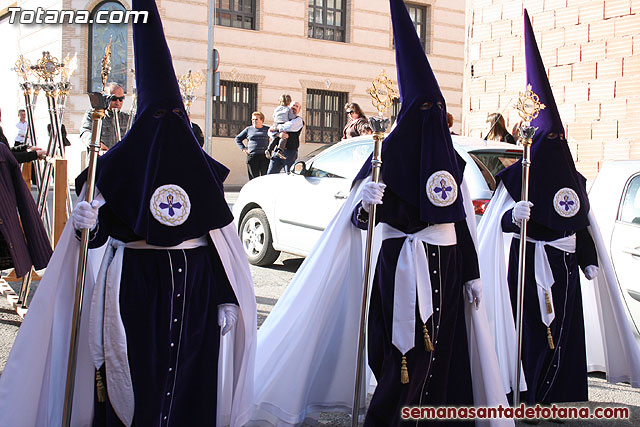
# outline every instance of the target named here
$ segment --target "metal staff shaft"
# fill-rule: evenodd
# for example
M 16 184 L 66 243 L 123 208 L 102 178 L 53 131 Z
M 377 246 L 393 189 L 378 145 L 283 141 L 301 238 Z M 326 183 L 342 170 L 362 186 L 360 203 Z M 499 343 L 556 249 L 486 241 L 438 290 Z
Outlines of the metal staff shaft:
M 61 127 L 62 117 L 59 117 L 58 112 L 58 108 L 56 104 L 56 97 L 52 95 L 51 100 L 51 104 L 53 111 L 54 126 L 53 127 L 56 133 L 55 140 L 56 140 L 57 148 L 62 158 L 65 158 L 65 149 L 62 137 Z M 66 199 L 67 217 L 71 214 L 72 209 L 72 205 L 71 194 L 68 182 L 67 181 L 66 187 L 66 191 L 67 195 Z
M 56 114 L 59 124 L 57 127 L 60 132 L 59 135 L 59 144 L 61 152 L 62 157 L 66 159 L 66 150 L 64 144 L 62 132 L 62 126 L 64 113 L 65 111 L 67 95 L 62 91 L 59 97 L 58 106 L 55 110 L 60 112 Z M 67 195 L 66 199 L 67 217 L 69 217 L 73 208 L 71 193 L 69 185 L 67 181 L 66 188 Z
M 122 139 L 121 134 L 119 119 L 119 114 L 120 110 L 118 109 L 112 109 L 112 112 L 114 116 L 115 131 L 116 137 L 116 142 L 118 142 Z
M 376 221 L 376 205 L 372 205 L 369 210 L 369 216 L 366 243 L 363 288 L 357 356 L 356 376 L 353 405 L 352 410 L 352 426 L 357 427 L 359 415 L 360 397 L 363 377 L 364 351 L 366 327 L 367 323 L 369 295 L 369 285 L 371 274 L 374 230 Z M 380 176 L 380 171 L 382 163 L 381 154 L 382 142 L 384 138 L 384 131 L 374 133 L 374 149 L 372 157 L 372 181 L 378 184 Z
M 69 427 L 71 423 L 71 419 L 76 372 L 78 343 L 80 326 L 82 311 L 82 306 L 88 254 L 89 233 L 90 229 L 84 228 L 81 232 L 80 248 L 74 298 L 74 305 L 67 371 L 62 426 Z M 92 115 L 93 124 L 91 142 L 89 149 L 89 163 L 86 183 L 85 188 L 85 200 L 90 203 L 93 201 L 95 188 L 95 180 L 98 152 L 100 148 L 100 136 L 102 124 L 102 120 L 104 116 L 104 109 L 98 109 L 94 108 Z
M 37 204 L 38 211 L 42 217 L 43 210 L 46 204 L 46 200 L 50 182 L 53 172 L 53 168 L 52 164 L 45 162 L 41 177 L 41 184 L 38 195 Z M 55 155 L 55 141 L 56 139 L 54 125 L 53 113 L 51 101 L 51 92 L 47 90 L 46 93 L 47 102 L 49 111 L 50 119 L 52 126 L 49 138 L 49 142 L 47 148 L 47 153 L 50 155 Z
M 132 103 L 130 108 L 128 121 L 126 131 L 127 129 L 127 133 L 130 130 L 136 114 L 137 106 L 137 99 L 136 90 L 134 87 L 133 92 L 133 96 Z
M 33 103 L 31 100 L 31 91 L 28 82 L 23 87 L 28 124 L 27 135 L 28 136 L 32 146 L 37 146 L 37 142 L 35 130 L 34 114 L 35 105 L 39 91 L 39 89 L 34 90 Z M 35 172 L 36 185 L 39 191 L 42 185 L 41 177 L 42 178 L 41 164 L 40 161 L 33 161 L 36 169 Z M 39 212 L 42 218 L 44 218 L 44 223 L 50 236 L 51 232 L 49 224 L 49 213 L 48 208 L 45 204 L 43 212 Z M 27 139 L 25 136 L 25 143 Z
M 517 310 L 516 321 L 517 343 L 517 362 L 515 368 L 516 388 L 514 391 L 514 407 L 518 407 L 520 403 L 521 364 L 522 356 L 523 318 L 524 288 L 524 281 L 526 262 L 525 258 L 526 254 L 527 220 L 523 219 L 520 226 L 520 235 L 519 258 L 518 271 L 517 294 Z M 530 137 L 524 137 L 523 142 L 522 173 L 522 180 L 521 201 L 528 201 L 529 187 L 529 171 L 531 163 L 530 158 L 530 149 L 532 141 Z
M 25 144 L 28 138 L 33 146 L 37 146 L 35 127 L 33 117 L 33 105 L 31 101 L 31 91 L 29 83 L 21 84 L 24 94 L 26 111 L 28 123 L 28 128 L 25 137 Z M 23 308 L 28 308 L 27 300 L 32 279 L 32 270 L 29 270 L 23 278 L 18 298 L 17 304 Z M 46 204 L 38 211 L 50 237 L 52 234 L 49 222 L 49 212 Z M 40 193 L 42 188 L 41 171 L 40 162 L 37 160 L 33 162 L 35 167 L 34 175 L 36 179 L 36 185 Z M 34 94 L 34 100 L 36 99 L 37 91 Z
M 53 239 L 53 233 L 47 205 L 46 201 L 50 179 L 53 173 L 53 166 L 46 162 L 44 172 L 40 168 L 40 163 L 36 160 L 36 180 L 39 191 L 38 196 L 38 208 L 40 216 L 46 226 L 51 242 Z M 50 91 L 48 91 L 47 96 L 50 118 L 52 114 L 56 121 L 51 123 L 51 130 L 49 138 L 48 148 L 53 147 L 55 153 L 55 141 L 58 141 L 58 149 L 64 158 L 64 146 L 61 142 L 61 134 L 59 124 L 62 120 L 64 112 L 64 104 L 66 100 L 64 93 L 61 93 L 60 111 L 59 120 L 54 95 L 49 95 Z M 30 270 L 23 278 L 18 300 L 18 304 L 24 308 L 28 308 L 27 300 L 30 290 L 32 279 L 32 273 Z M 70 189 L 67 182 L 66 188 L 67 194 L 67 216 L 69 216 L 72 210 Z M 28 104 L 27 112 L 31 108 L 31 104 Z M 33 117 L 32 111 L 30 116 L 27 117 Z M 32 125 L 30 120 L 30 130 Z M 45 179 L 45 173 L 47 174 Z

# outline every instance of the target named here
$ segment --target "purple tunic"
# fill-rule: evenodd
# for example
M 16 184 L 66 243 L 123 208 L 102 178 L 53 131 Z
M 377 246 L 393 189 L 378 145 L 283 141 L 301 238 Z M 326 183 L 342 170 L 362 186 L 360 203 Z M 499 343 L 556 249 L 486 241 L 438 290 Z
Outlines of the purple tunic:
M 217 322 L 217 305 L 237 302 L 215 247 L 211 242 L 208 246 L 185 250 L 125 249 L 120 290 L 120 311 L 127 338 L 127 348 L 135 401 L 134 425 L 189 426 L 207 426 L 216 423 L 217 376 L 220 329 Z M 141 239 L 113 215 L 106 204 L 100 211 L 99 231 L 92 242 L 92 246 L 100 246 L 109 235 L 126 242 Z M 94 426 L 122 426 L 106 399 L 107 403 L 96 403 Z
M 2 269 L 14 267 L 18 277 L 23 276 L 34 266 L 37 270 L 46 267 L 52 254 L 51 245 L 39 215 L 32 196 L 23 179 L 17 161 L 11 152 L 5 145 L 0 143 L 0 262 Z
M 434 352 L 425 352 L 422 325 L 416 303 L 416 328 L 415 347 L 406 354 L 410 382 L 406 385 L 401 383 L 400 376 L 402 353 L 391 343 L 395 272 L 398 258 L 404 239 L 387 239 L 382 244 L 376 266 L 369 311 L 368 338 L 369 364 L 378 382 L 366 416 L 365 426 L 392 426 L 401 424 L 400 411 L 403 406 L 473 405 L 473 397 L 464 309 L 463 287 L 465 282 L 479 277 L 479 272 L 476 252 L 466 222 L 462 221 L 455 223 L 458 244 L 454 246 L 438 246 L 425 244 L 432 286 L 433 312 L 426 325 L 434 346 Z M 377 211 L 376 218 L 406 233 L 413 233 L 431 225 L 415 219 L 419 216 L 415 208 L 403 201 L 387 188 L 383 200 Z M 366 228 L 366 222 L 357 221 L 357 207 L 353 216 L 353 222 L 360 228 Z
M 522 364 L 529 391 L 522 393 L 522 400 L 525 404 L 584 401 L 588 400 L 587 368 L 586 359 L 584 320 L 578 267 L 584 268 L 589 265 L 597 265 L 597 255 L 593 240 L 586 229 L 581 229 L 576 234 L 576 253 L 570 253 L 548 246 L 545 249 L 555 282 L 552 287 L 553 303 L 555 317 L 550 327 L 556 350 L 551 350 L 548 344 L 546 324 L 542 323 L 534 271 L 535 265 L 535 244 L 527 243 L 524 295 Z M 509 260 L 508 280 L 514 318 L 516 314 L 517 282 L 519 251 L 519 239 L 512 239 Z M 528 236 L 536 240 L 550 241 L 574 234 L 570 231 L 555 231 L 534 222 L 528 221 Z M 502 221 L 503 232 L 520 233 L 519 229 L 511 220 L 512 211 L 508 210 L 503 216 Z

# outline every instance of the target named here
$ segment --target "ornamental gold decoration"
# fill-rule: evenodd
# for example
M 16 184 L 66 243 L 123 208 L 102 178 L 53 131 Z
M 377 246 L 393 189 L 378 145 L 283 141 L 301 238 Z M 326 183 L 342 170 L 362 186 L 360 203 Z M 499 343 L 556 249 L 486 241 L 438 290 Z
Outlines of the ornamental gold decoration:
M 380 74 L 372 81 L 372 86 L 366 90 L 372 99 L 372 103 L 381 116 L 393 103 L 393 99 L 400 97 L 398 93 L 395 89 L 392 82 L 383 69 Z
M 77 68 L 77 53 L 74 53 L 73 58 L 68 54 L 63 60 L 63 67 L 61 71 L 61 82 L 69 82 L 73 74 Z
M 532 91 L 532 86 L 528 84 L 525 92 L 519 94 L 519 98 L 516 107 L 521 118 L 525 123 L 529 123 L 537 117 L 540 111 L 546 107 L 545 105 L 541 103 L 538 95 Z
M 28 82 L 29 76 L 31 72 L 31 62 L 22 55 L 20 55 L 14 66 L 14 70 L 20 79 L 24 82 Z
M 182 97 L 188 111 L 196 97 L 193 93 L 201 86 L 204 81 L 204 77 L 202 73 L 198 71 L 194 73 L 190 70 L 180 77 L 178 81 Z
M 40 60 L 33 66 L 30 67 L 36 74 L 38 78 L 46 83 L 53 83 L 53 78 L 60 73 L 61 69 L 64 65 L 59 62 L 58 59 L 50 55 L 50 52 L 44 51 Z
M 101 75 L 103 86 L 103 91 L 106 86 L 108 77 L 110 73 L 111 69 L 111 56 L 112 36 L 110 36 L 109 42 L 105 48 L 105 53 L 102 60 L 102 64 Z

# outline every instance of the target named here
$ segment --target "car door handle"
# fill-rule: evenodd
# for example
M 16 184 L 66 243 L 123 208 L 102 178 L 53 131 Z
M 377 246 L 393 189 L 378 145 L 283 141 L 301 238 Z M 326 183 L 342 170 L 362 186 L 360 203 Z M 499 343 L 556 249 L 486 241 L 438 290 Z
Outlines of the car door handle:
M 348 194 L 342 191 L 340 191 L 334 194 L 334 198 L 339 199 L 346 199 L 348 196 Z
M 625 248 L 624 247 L 623 252 L 628 253 L 632 256 L 635 257 L 640 257 L 640 248 Z
M 627 290 L 627 291 L 630 296 L 634 299 L 640 302 L 640 292 L 635 291 L 630 289 Z

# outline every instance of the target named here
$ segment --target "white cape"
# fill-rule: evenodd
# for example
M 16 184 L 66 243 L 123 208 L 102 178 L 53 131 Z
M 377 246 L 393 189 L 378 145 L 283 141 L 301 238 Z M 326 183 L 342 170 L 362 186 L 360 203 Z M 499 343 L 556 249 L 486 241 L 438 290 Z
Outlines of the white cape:
M 635 387 L 640 387 L 640 351 L 629 327 L 611 262 L 593 214 L 589 212 L 590 225 L 589 230 L 596 245 L 600 267 L 598 277 L 594 282 L 594 288 L 586 288 L 582 282 L 582 292 L 587 352 L 587 363 L 589 370 L 604 370 L 610 382 L 628 381 Z M 515 389 L 516 341 L 515 320 L 512 312 L 507 277 L 509 250 L 513 233 L 502 233 L 501 220 L 504 213 L 516 204 L 502 183 L 500 183 L 478 227 L 480 268 L 484 286 L 484 293 L 491 330 L 493 335 L 505 393 Z M 521 383 L 521 390 L 527 389 Z
M 313 420 L 318 412 L 352 412 L 356 359 L 363 280 L 363 233 L 351 223 L 352 212 L 361 199 L 362 182 L 352 188 L 348 199 L 327 228 L 258 332 L 258 346 L 256 356 L 254 412 L 250 425 L 264 425 L 287 426 Z M 483 304 L 476 310 L 469 304 L 465 304 L 474 398 L 476 406 L 508 405 L 501 383 L 497 375 L 498 366 Z M 475 241 L 475 219 L 470 202 L 466 206 L 468 220 Z M 378 231 L 373 256 L 374 261 L 380 248 L 380 234 Z M 484 423 L 512 425 L 512 420 L 491 420 Z M 364 410 L 366 393 L 364 383 L 360 408 Z M 467 191 L 465 201 L 471 201 Z
M 68 221 L 44 275 L 32 300 L 28 314 L 21 326 L 0 381 L 0 427 L 56 427 L 61 425 L 63 408 L 74 294 L 79 248 L 72 222 Z M 249 420 L 253 390 L 253 372 L 255 352 L 256 307 L 250 271 L 233 223 L 209 232 L 240 305 L 238 320 L 235 327 L 221 339 L 218 382 L 218 425 L 242 426 Z M 91 426 L 93 416 L 94 370 L 89 350 L 88 324 L 91 313 L 89 308 L 95 280 L 93 254 L 91 249 L 87 270 L 80 334 L 71 426 L 77 427 Z

